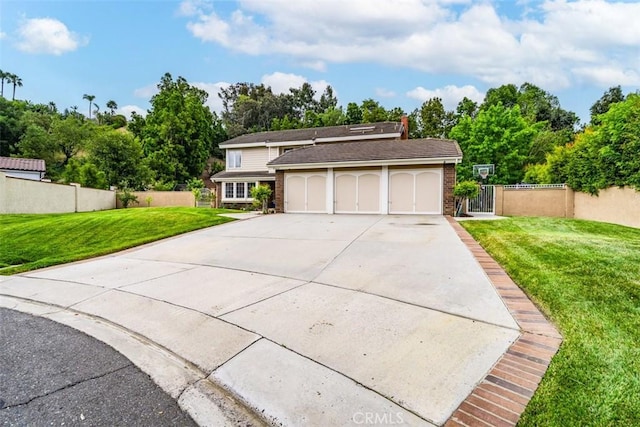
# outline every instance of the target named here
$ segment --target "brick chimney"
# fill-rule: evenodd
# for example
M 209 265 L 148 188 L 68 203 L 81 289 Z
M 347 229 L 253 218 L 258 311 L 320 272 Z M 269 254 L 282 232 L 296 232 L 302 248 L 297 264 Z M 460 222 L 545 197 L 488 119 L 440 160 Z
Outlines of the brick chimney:
M 409 129 L 409 120 L 407 116 L 405 115 L 401 117 L 401 122 L 403 126 L 403 132 L 401 136 L 401 139 L 404 140 L 408 139 Z

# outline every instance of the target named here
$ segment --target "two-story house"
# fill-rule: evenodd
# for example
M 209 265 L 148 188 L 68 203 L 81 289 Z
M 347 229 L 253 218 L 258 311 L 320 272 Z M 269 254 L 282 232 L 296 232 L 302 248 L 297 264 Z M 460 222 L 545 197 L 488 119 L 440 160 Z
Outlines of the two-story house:
M 238 136 L 219 145 L 226 150 L 226 170 L 210 178 L 216 184 L 217 206 L 237 206 L 251 203 L 250 192 L 255 185 L 268 184 L 273 188 L 275 209 L 279 212 L 397 214 L 454 214 L 453 187 L 455 183 L 455 164 L 461 162 L 462 154 L 456 141 L 439 139 L 408 139 L 408 121 L 404 117 L 402 122 L 388 122 L 254 133 Z

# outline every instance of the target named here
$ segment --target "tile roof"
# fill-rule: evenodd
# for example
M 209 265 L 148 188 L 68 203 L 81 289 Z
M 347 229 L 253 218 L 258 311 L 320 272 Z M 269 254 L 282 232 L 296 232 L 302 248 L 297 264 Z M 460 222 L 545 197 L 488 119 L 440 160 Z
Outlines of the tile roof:
M 384 141 L 358 141 L 328 144 L 321 144 L 299 148 L 285 153 L 267 164 L 271 166 L 322 163 L 387 160 L 414 159 L 462 158 L 462 153 L 457 142 L 453 140 L 435 139 L 429 138 L 425 139 L 394 140 Z
M 224 142 L 220 145 L 248 144 L 252 143 L 271 142 L 297 141 L 314 140 L 325 138 L 344 138 L 365 135 L 371 135 L 372 139 L 377 135 L 386 134 L 398 134 L 398 138 L 402 132 L 402 123 L 398 122 L 377 122 L 379 123 L 361 124 L 299 129 L 277 131 L 259 132 L 242 135 Z
M 9 157 L 0 157 L 0 169 L 11 170 L 36 171 L 42 172 L 46 172 L 45 161 L 40 159 L 15 158 Z

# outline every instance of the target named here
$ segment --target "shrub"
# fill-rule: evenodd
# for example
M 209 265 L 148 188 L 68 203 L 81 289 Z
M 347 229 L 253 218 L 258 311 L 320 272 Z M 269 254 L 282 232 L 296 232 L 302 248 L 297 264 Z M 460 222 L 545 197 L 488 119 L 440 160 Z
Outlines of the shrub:
M 480 193 L 480 188 L 479 184 L 473 181 L 463 181 L 455 185 L 453 193 L 456 199 L 456 216 L 460 216 L 467 199 L 477 197 Z
M 125 188 L 120 192 L 119 192 L 117 196 L 124 208 L 128 208 L 131 203 L 138 203 L 138 197 L 134 194 L 127 188 Z
M 261 208 L 263 213 L 267 213 L 267 203 L 272 193 L 272 191 L 269 185 L 259 185 L 252 188 L 251 191 L 251 196 L 254 200 L 254 204 L 257 208 Z

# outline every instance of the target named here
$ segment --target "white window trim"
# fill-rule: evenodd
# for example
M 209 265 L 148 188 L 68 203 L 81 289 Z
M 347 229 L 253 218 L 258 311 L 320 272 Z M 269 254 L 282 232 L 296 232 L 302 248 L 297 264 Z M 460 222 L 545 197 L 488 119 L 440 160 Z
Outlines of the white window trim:
M 223 196 L 222 200 L 223 202 L 227 201 L 232 202 L 252 202 L 254 199 L 250 195 L 249 188 L 249 184 L 254 184 L 256 187 L 260 184 L 256 181 L 244 182 L 228 182 L 223 182 Z M 238 184 L 244 185 L 244 191 L 245 197 L 241 198 L 237 197 L 237 188 Z M 233 197 L 227 197 L 226 188 L 227 183 L 228 184 L 232 185 L 233 191 Z
M 227 150 L 227 154 L 226 165 L 227 170 L 240 169 L 242 168 L 242 150 Z M 231 160 L 233 159 L 234 161 L 232 166 Z M 238 163 L 237 161 L 239 158 L 239 165 L 235 165 Z

